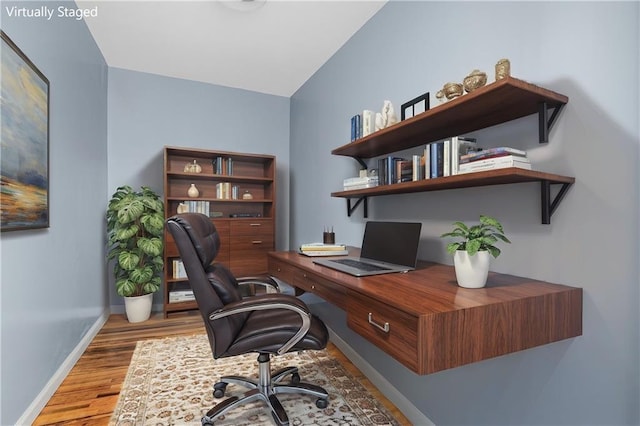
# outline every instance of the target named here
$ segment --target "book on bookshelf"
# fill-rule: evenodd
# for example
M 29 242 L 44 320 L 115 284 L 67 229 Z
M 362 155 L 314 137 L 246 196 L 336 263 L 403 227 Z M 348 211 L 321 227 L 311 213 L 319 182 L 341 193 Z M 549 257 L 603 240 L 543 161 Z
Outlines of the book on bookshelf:
M 443 146 L 443 162 L 442 175 L 440 176 L 446 177 L 451 175 L 451 158 L 452 154 L 451 149 L 451 139 L 447 139 L 442 142 Z
M 186 270 L 185 270 L 183 262 L 179 259 L 174 259 L 172 262 L 172 272 L 173 270 L 172 277 L 175 279 L 182 279 L 187 278 Z
M 427 144 L 424 149 L 423 158 L 424 167 L 423 172 L 423 178 L 426 179 L 430 179 L 431 177 L 430 172 L 431 174 L 431 148 L 429 144 Z
M 531 165 L 529 160 L 523 157 L 517 156 L 504 156 L 500 157 L 497 157 L 475 161 L 473 162 L 461 164 L 459 170 L 459 174 L 503 168 L 514 167 L 531 170 Z

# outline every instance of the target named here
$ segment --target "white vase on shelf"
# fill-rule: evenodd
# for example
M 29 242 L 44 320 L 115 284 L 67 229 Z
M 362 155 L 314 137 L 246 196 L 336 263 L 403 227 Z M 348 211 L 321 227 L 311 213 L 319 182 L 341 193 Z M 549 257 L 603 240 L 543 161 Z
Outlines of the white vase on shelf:
M 196 184 L 191 184 L 187 192 L 188 196 L 192 198 L 195 198 L 199 196 L 199 191 L 195 185 Z

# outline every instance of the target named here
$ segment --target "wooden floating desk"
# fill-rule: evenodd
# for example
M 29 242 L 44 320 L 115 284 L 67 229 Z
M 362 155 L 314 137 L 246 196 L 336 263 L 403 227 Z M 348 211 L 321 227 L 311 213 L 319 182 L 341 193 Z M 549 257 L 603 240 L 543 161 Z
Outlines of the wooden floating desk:
M 490 272 L 486 287 L 481 289 L 467 289 L 457 286 L 453 266 L 420 261 L 417 269 L 408 273 L 380 275 L 360 278 L 314 264 L 312 258 L 289 251 L 268 253 L 269 274 L 303 291 L 311 292 L 346 311 L 348 326 L 417 374 L 427 374 L 581 335 L 582 331 L 582 289 L 520 277 Z M 350 248 L 350 254 L 357 255 L 358 249 Z

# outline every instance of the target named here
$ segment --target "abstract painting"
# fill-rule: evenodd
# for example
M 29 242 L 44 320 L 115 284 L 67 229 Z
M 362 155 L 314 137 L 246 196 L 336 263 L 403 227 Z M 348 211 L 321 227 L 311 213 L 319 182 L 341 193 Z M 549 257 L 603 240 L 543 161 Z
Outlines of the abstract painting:
M 49 81 L 5 33 L 1 32 L 2 43 L 1 56 L 1 106 L 0 155 L 0 231 L 9 231 L 49 227 Z

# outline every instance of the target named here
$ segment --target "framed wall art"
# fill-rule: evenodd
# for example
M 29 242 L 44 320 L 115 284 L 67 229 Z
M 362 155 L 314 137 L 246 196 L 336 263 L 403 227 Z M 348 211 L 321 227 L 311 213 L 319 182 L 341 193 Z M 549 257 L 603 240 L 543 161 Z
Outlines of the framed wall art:
M 0 215 L 0 231 L 9 231 L 49 227 L 49 81 L 7 35 L 1 30 L 2 47 L 1 52 L 2 78 L 0 84 L 2 104 L 0 137 L 1 141 L 0 156 Z
M 429 96 L 429 92 L 426 93 L 411 100 L 401 105 L 401 121 L 406 119 L 411 118 L 425 111 L 429 110 L 430 106 Z

